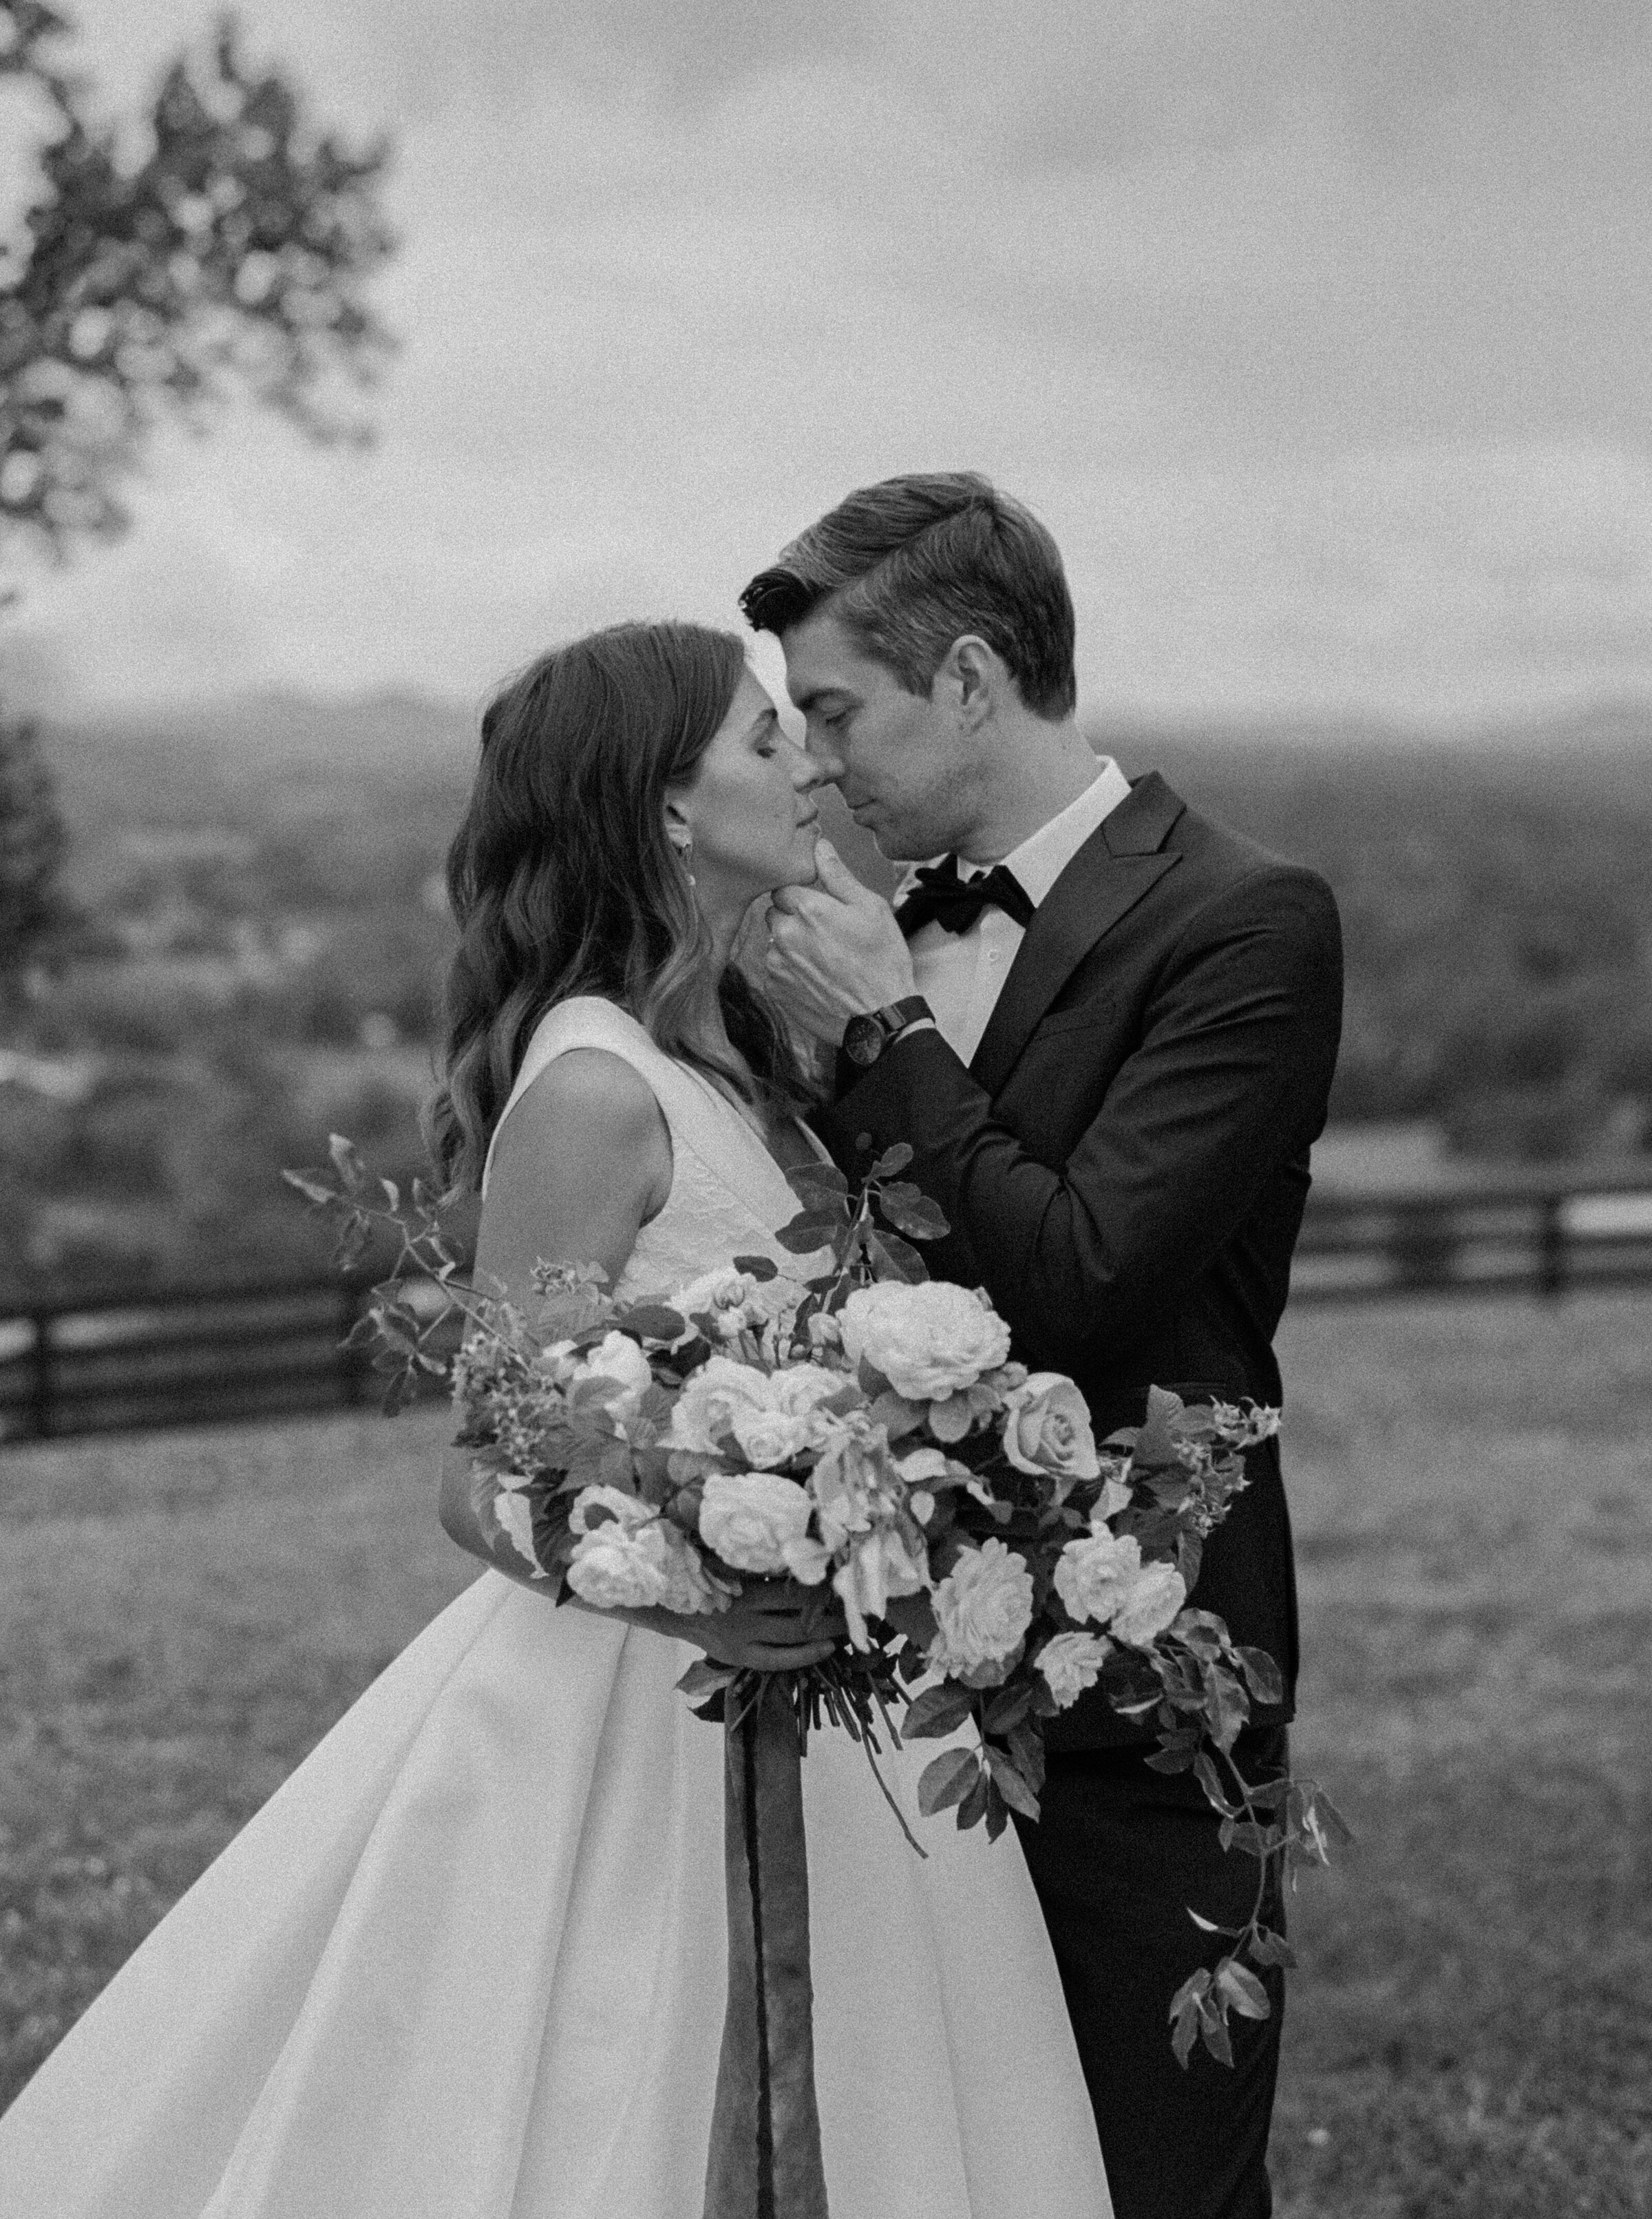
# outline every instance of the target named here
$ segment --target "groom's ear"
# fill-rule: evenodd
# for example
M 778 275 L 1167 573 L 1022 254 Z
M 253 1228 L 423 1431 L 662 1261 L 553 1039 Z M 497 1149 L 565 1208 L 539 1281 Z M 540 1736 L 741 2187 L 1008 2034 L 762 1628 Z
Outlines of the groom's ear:
M 953 707 L 964 730 L 975 730 L 994 713 L 1006 673 L 1001 656 L 978 635 L 966 634 L 953 642 L 937 672 L 931 697 L 944 699 Z

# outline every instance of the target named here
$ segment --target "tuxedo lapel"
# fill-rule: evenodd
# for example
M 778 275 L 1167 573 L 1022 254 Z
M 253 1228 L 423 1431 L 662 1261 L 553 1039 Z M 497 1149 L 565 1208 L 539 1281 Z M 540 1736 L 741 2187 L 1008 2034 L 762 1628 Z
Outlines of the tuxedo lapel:
M 1068 978 L 1091 949 L 1179 860 L 1177 854 L 1162 852 L 1164 842 L 1185 805 L 1156 772 L 1141 778 L 1075 855 L 1033 917 L 969 1068 L 988 1095 L 997 1097 L 1036 1025 Z

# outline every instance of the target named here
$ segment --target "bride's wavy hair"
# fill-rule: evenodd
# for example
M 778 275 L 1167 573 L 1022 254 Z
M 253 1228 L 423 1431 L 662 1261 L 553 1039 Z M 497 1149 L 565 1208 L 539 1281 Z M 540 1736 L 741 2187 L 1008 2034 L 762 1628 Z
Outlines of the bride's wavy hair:
M 734 963 L 715 978 L 712 944 L 683 866 L 666 836 L 667 788 L 690 780 L 730 710 L 746 665 L 739 637 L 692 623 L 615 625 L 545 653 L 500 690 L 482 716 L 481 758 L 467 811 L 447 853 L 446 886 L 461 937 L 445 980 L 443 1080 L 425 1113 L 425 1135 L 440 1182 L 450 1197 L 478 1190 L 488 1147 L 535 1026 L 550 1007 L 575 994 L 603 995 L 632 1012 L 665 1053 L 697 1066 L 751 1103 L 795 1109 L 810 1092 L 807 1071 L 763 995 Z M 708 1019 L 719 1002 L 734 1059 L 708 1044 Z

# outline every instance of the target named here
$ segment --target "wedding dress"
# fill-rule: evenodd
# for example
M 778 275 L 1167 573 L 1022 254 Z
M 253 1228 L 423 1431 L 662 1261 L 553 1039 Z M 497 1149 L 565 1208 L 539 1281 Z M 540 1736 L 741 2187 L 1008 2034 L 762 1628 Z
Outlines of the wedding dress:
M 385 1670 L 153 1931 L 0 2120 L 0 2210 L 21 2219 L 695 2219 L 699 2211 L 725 1989 L 723 1738 L 673 1688 L 696 1650 L 566 1607 L 486 1571 Z M 933 1741 L 885 1758 L 885 1775 L 929 1855 L 915 1855 L 848 1737 L 829 1728 L 811 1737 L 804 1768 L 819 2104 L 832 2219 L 1096 2219 L 1111 2210 L 1092 2116 L 1045 1927 L 1013 1829 L 997 1841 L 917 1817 L 915 1783 Z M 641 1234 L 621 1290 L 672 1289 L 736 1252 L 783 1256 L 771 1236 L 797 1207 L 779 1168 L 735 1106 L 611 1003 L 583 997 L 553 1010 L 531 1040 L 516 1093 L 568 1048 L 599 1046 L 625 1059 L 651 1084 L 668 1122 L 674 1163 L 669 1201 Z

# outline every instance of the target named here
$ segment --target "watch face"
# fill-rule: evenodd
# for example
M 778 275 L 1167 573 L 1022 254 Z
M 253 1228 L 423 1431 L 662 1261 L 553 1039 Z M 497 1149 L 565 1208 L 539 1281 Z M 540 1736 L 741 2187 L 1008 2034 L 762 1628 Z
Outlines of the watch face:
M 877 1060 L 883 1044 L 884 1032 L 875 1016 L 858 1015 L 848 1021 L 843 1037 L 843 1049 L 852 1060 L 862 1065 L 869 1065 Z

